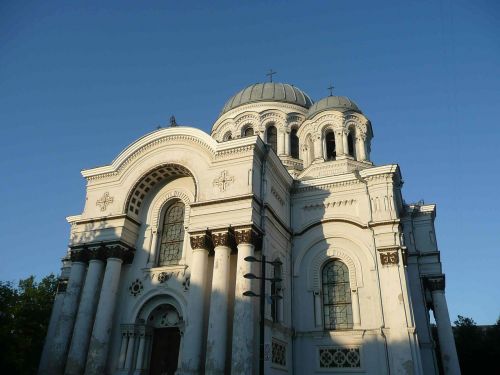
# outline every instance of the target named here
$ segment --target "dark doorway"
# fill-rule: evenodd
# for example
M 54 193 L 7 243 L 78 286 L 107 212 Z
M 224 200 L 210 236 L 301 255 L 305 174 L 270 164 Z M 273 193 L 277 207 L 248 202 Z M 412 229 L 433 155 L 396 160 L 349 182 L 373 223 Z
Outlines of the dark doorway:
M 174 375 L 177 369 L 180 343 L 180 332 L 178 328 L 159 328 L 154 330 L 152 352 L 151 351 L 150 374 L 153 375 Z

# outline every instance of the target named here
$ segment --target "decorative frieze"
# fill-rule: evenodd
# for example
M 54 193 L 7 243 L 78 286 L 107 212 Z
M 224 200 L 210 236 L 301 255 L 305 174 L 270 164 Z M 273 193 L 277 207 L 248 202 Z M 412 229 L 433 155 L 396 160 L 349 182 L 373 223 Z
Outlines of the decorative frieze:
M 125 263 L 131 263 L 134 255 L 134 249 L 120 241 L 112 241 L 114 242 L 92 243 L 74 246 L 71 250 L 70 255 L 72 262 L 87 262 L 90 260 L 95 259 L 104 260 L 108 258 L 116 258 L 120 259 Z
M 214 247 L 223 246 L 231 247 L 231 246 L 233 242 L 233 237 L 229 230 L 226 231 L 213 233 L 212 234 L 212 240 Z
M 428 277 L 426 280 L 426 285 L 429 290 L 429 291 L 433 292 L 434 291 L 444 291 L 445 289 L 445 277 L 443 274 L 442 276 L 432 277 Z
M 271 187 L 271 192 L 272 194 L 282 207 L 283 206 L 284 206 L 285 201 L 278 192 L 273 188 L 275 187 Z
M 326 202 L 314 204 L 307 204 L 302 207 L 304 210 L 325 209 L 337 207 L 339 208 L 342 207 L 350 207 L 357 203 L 357 200 L 353 199 L 346 199 L 344 200 L 328 201 Z

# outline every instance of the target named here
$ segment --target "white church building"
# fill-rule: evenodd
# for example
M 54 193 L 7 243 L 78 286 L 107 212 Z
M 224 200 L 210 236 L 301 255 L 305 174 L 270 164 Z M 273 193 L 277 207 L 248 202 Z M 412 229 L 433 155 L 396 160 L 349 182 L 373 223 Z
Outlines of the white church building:
M 38 374 L 58 375 L 143 374 L 159 375 L 188 374 L 258 374 L 262 362 L 265 374 L 420 374 L 460 374 L 445 294 L 445 281 L 434 229 L 435 204 L 405 204 L 401 192 L 403 181 L 397 164 L 375 166 L 371 160 L 372 124 L 355 103 L 346 97 L 328 96 L 314 103 L 305 92 L 292 85 L 267 81 L 246 87 L 228 100 L 209 134 L 195 128 L 175 124 L 150 132 L 124 149 L 110 164 L 81 172 L 87 183 L 83 212 L 67 218 L 71 227 L 69 247 L 63 266 Z M 261 321 L 260 299 L 248 294 L 261 294 L 260 283 L 265 285 L 264 315 Z M 432 338 L 430 315 L 431 309 L 437 326 L 438 340 Z M 267 260 L 265 280 L 260 280 L 262 256 Z M 259 334 L 262 320 L 265 334 Z M 243 277 L 250 272 L 258 278 Z

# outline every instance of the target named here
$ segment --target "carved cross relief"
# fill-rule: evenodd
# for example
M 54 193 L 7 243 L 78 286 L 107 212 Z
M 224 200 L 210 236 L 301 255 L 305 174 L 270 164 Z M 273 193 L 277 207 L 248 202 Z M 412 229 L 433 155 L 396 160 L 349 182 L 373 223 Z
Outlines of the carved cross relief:
M 234 177 L 228 175 L 228 170 L 223 170 L 225 171 L 222 171 L 219 177 L 213 180 L 213 184 L 214 186 L 218 186 L 220 191 L 222 192 L 226 190 L 229 184 L 234 182 Z
M 114 198 L 109 195 L 109 192 L 105 192 L 103 196 L 99 199 L 96 201 L 96 205 L 99 206 L 101 211 L 105 211 L 107 208 L 107 206 L 114 202 Z

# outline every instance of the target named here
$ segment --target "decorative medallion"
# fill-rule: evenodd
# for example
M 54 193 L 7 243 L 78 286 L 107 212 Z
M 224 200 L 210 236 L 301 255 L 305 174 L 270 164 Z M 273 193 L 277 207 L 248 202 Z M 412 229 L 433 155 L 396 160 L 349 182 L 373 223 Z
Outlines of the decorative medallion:
M 130 294 L 134 296 L 134 297 L 140 294 L 144 288 L 142 282 L 138 279 L 136 279 L 131 285 L 129 288 Z
M 393 252 L 391 252 L 381 253 L 380 256 L 381 264 L 384 265 L 395 265 L 399 264 L 399 256 L 397 251 Z
M 223 170 L 218 178 L 214 179 L 213 182 L 213 186 L 217 186 L 221 192 L 222 192 L 226 191 L 227 187 L 235 180 L 233 176 L 229 176 L 227 170 Z
M 103 196 L 99 199 L 96 201 L 96 205 L 99 206 L 101 211 L 106 211 L 108 204 L 109 206 L 112 202 L 113 204 L 114 198 L 111 196 L 110 196 L 109 192 L 105 192 Z

